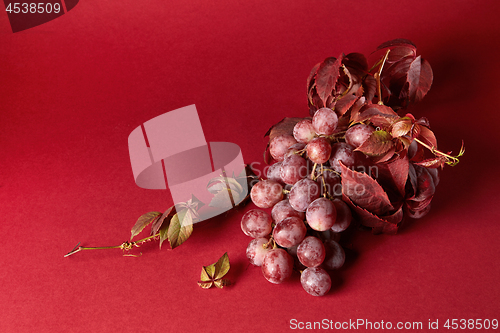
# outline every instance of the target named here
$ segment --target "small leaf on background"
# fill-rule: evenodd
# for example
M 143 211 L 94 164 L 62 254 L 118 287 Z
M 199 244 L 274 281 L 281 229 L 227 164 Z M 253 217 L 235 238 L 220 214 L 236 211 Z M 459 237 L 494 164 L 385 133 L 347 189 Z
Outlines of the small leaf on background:
M 168 240 L 172 249 L 180 245 L 189 238 L 192 233 L 193 229 L 193 219 L 191 213 L 188 209 L 183 209 L 173 216 L 170 222 L 167 233 Z
M 384 155 L 392 149 L 393 149 L 395 145 L 393 141 L 393 138 L 391 134 L 382 130 L 374 131 L 359 147 L 354 150 L 356 151 L 360 151 L 369 156 L 380 156 Z
M 327 99 L 331 95 L 340 74 L 339 70 L 343 59 L 342 54 L 338 59 L 331 57 L 324 60 L 320 65 L 317 71 L 316 76 L 316 90 L 321 100 L 323 101 L 324 105 L 327 105 Z
M 209 289 L 214 285 L 219 288 L 222 288 L 230 284 L 229 280 L 222 278 L 226 275 L 230 268 L 230 264 L 227 251 L 217 262 L 208 266 L 203 266 L 201 272 L 200 281 L 198 281 L 198 285 L 204 289 Z
M 215 267 L 214 279 L 220 279 L 226 275 L 230 268 L 230 265 L 228 256 L 227 252 L 216 262 Z
M 137 235 L 148 225 L 154 221 L 156 221 L 162 214 L 161 212 L 153 211 L 154 212 L 149 212 L 139 217 L 139 218 L 131 230 L 131 239 Z
M 377 181 L 366 174 L 349 169 L 340 162 L 342 178 L 342 193 L 358 206 L 376 215 L 382 215 L 394 209 L 389 199 L 387 194 L 382 187 Z

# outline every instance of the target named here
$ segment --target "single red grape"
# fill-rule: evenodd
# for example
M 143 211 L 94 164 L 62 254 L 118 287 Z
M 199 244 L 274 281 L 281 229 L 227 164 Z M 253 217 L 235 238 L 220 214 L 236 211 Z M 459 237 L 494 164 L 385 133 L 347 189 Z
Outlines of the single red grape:
M 281 248 L 274 248 L 276 249 L 269 250 L 265 256 L 262 263 L 262 272 L 265 278 L 270 282 L 275 284 L 279 284 L 291 276 L 293 272 L 293 259 L 287 252 L 287 251 Z

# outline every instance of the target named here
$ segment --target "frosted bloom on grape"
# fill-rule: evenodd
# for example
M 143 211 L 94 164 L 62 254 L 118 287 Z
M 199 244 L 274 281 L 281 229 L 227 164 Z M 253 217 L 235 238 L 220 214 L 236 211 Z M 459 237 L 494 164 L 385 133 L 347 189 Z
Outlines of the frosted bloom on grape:
M 252 202 L 259 208 L 270 208 L 283 199 L 283 190 L 282 186 L 278 183 L 274 181 L 270 180 L 262 180 L 255 184 L 252 188 L 250 194 Z
M 305 212 L 308 206 L 315 200 L 319 198 L 320 192 L 320 188 L 318 184 L 314 181 L 308 178 L 305 178 L 295 183 L 290 191 L 288 199 L 292 208 L 296 210 L 301 212 Z
M 306 237 L 307 229 L 304 223 L 300 218 L 296 217 L 288 217 L 277 223 L 276 224 L 273 230 L 273 237 L 278 245 L 286 248 L 294 246 L 299 244 Z
M 337 172 L 341 173 L 340 161 L 347 167 L 352 167 L 356 164 L 356 160 L 354 152 L 354 147 L 348 144 L 343 142 L 339 142 L 332 145 L 332 149 L 331 154 L 329 161 L 331 168 Z
M 346 142 L 350 145 L 356 148 L 362 145 L 371 135 L 375 130 L 371 125 L 362 124 L 358 124 L 351 127 L 346 131 L 345 138 Z
M 336 220 L 337 214 L 336 209 L 333 203 L 328 199 L 324 197 L 320 197 L 312 202 L 308 207 L 306 211 L 306 218 L 307 222 L 312 229 L 318 231 L 325 231 L 331 228 L 334 224 Z
M 344 265 L 345 261 L 345 252 L 341 245 L 337 242 L 333 240 L 327 240 L 324 244 L 325 249 L 326 253 L 325 258 L 322 265 L 325 269 L 332 270 L 339 269 Z
M 296 154 L 292 154 L 285 157 L 281 163 L 280 176 L 281 180 L 286 184 L 292 185 L 306 176 L 308 173 L 307 161 L 302 157 Z
M 293 136 L 289 134 L 285 134 L 274 137 L 270 142 L 269 147 L 269 151 L 272 157 L 277 161 L 283 161 L 284 156 L 287 152 L 289 147 L 297 143 L 297 142 Z
M 286 250 L 280 248 L 276 248 L 269 251 L 265 256 L 263 260 L 262 267 L 262 272 L 265 278 L 270 282 L 275 284 L 279 284 L 291 276 L 293 272 L 293 258 L 288 254 Z
M 314 296 L 323 296 L 328 293 L 331 287 L 331 279 L 328 273 L 324 269 L 317 267 L 312 267 L 304 270 L 301 275 L 301 283 L 305 291 L 310 294 Z
M 325 248 L 321 240 L 316 237 L 312 236 L 308 236 L 298 245 L 297 252 L 297 256 L 300 262 L 307 267 L 316 267 L 322 264 L 325 258 Z
M 269 180 L 275 181 L 279 183 L 282 182 L 280 174 L 282 162 L 277 162 L 271 165 L 267 168 L 266 177 Z
M 288 217 L 290 217 L 294 216 L 299 218 L 304 221 L 305 216 L 304 212 L 299 212 L 292 208 L 290 204 L 288 199 L 284 199 L 276 204 L 272 209 L 271 214 L 273 220 L 277 223 Z
M 332 135 L 335 131 L 337 127 L 338 123 L 338 117 L 336 113 L 332 109 L 328 108 L 322 108 L 317 110 L 314 115 L 312 121 L 312 125 L 316 133 L 326 135 Z
M 264 248 L 264 244 L 268 243 L 269 240 L 266 238 L 256 238 L 258 239 L 253 239 L 249 244 L 247 248 L 246 253 L 247 257 L 252 265 L 258 266 L 262 266 L 263 260 L 265 256 L 269 251 L 271 249 L 266 249 Z
M 300 121 L 294 126 L 293 133 L 294 138 L 300 143 L 307 143 L 311 141 L 316 135 L 316 133 L 313 127 L 312 121 L 309 119 L 304 119 Z
M 328 161 L 331 155 L 332 148 L 330 143 L 327 139 L 323 137 L 319 137 L 314 139 L 307 144 L 307 155 L 310 160 L 314 163 L 320 164 L 324 163 Z
M 270 234 L 272 230 L 272 217 L 267 213 L 259 209 L 251 209 L 244 214 L 241 221 L 241 228 L 245 235 L 255 238 L 260 238 L 266 236 Z
M 341 232 L 345 230 L 349 227 L 350 224 L 352 219 L 352 215 L 351 211 L 349 207 L 345 202 L 340 199 L 335 199 L 331 201 L 334 205 L 336 209 L 337 215 L 336 220 L 334 224 L 331 228 L 332 231 L 337 233 Z

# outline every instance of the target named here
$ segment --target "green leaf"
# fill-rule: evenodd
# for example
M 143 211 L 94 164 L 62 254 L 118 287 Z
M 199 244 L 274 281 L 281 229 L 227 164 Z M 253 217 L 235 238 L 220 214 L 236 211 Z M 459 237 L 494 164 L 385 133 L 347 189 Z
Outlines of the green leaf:
M 197 282 L 199 286 L 204 289 L 209 289 L 214 285 L 219 288 L 222 288 L 230 284 L 229 280 L 222 278 L 226 275 L 230 268 L 229 258 L 227 252 L 217 261 L 217 262 L 208 266 L 203 266 L 201 272 L 200 281 Z
M 176 214 L 172 217 L 167 233 L 168 240 L 172 249 L 180 245 L 189 238 L 192 233 L 193 229 L 193 221 L 191 213 L 188 209 L 182 209 Z
M 140 233 L 146 226 L 159 218 L 162 214 L 161 212 L 153 211 L 154 212 L 149 212 L 139 217 L 139 218 L 131 230 L 131 239 Z

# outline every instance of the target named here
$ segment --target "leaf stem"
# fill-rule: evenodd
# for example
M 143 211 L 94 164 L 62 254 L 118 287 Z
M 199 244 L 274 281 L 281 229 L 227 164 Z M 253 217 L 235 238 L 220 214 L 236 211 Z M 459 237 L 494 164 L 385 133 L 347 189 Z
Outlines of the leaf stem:
M 390 48 L 386 53 L 384 57 L 381 62 L 378 72 L 377 71 L 374 75 L 375 80 L 376 79 L 377 84 L 377 88 L 379 99 L 378 105 L 383 105 L 381 87 L 381 74 L 386 61 L 390 52 Z
M 130 241 L 126 241 L 119 245 L 115 246 L 90 247 L 87 247 L 79 246 L 80 243 L 77 244 L 74 249 L 68 253 L 63 257 L 67 257 L 83 250 L 89 250 L 112 249 L 121 249 L 124 251 L 128 251 L 132 249 L 134 247 L 140 247 L 140 245 L 148 241 L 160 236 L 159 232 L 158 234 L 152 235 L 134 242 Z
M 417 138 L 414 138 L 414 140 L 429 150 L 435 155 L 440 155 L 446 158 L 446 164 L 451 165 L 449 166 L 454 166 L 459 163 L 459 157 L 461 157 L 465 152 L 464 144 L 462 140 L 462 145 L 460 150 L 457 156 L 452 156 L 441 151 L 432 146 L 428 145 Z

